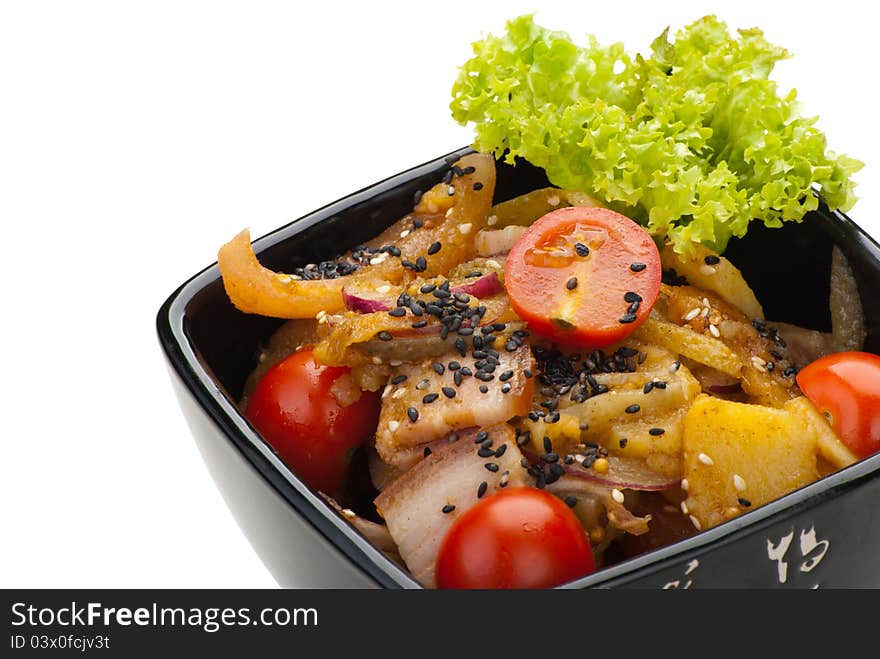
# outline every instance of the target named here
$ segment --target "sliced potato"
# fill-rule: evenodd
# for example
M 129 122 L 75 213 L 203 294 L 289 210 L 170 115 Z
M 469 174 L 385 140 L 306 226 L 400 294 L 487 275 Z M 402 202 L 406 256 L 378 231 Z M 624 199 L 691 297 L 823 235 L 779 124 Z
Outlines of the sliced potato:
M 785 409 L 796 414 L 804 419 L 817 436 L 818 448 L 821 457 L 837 469 L 841 469 L 857 462 L 858 458 L 836 435 L 824 417 L 806 397 L 799 397 L 785 403 Z
M 664 319 L 658 314 L 654 312 L 633 335 L 642 342 L 657 344 L 670 351 L 711 367 L 734 377 L 740 377 L 743 367 L 742 359 L 721 341 L 713 337 L 698 333 L 685 326 L 679 326 Z
M 748 285 L 739 270 L 727 259 L 698 244 L 693 245 L 693 258 L 687 259 L 674 251 L 671 245 L 667 244 L 661 251 L 661 262 L 664 269 L 673 268 L 677 274 L 684 275 L 690 284 L 703 289 L 715 292 L 723 299 L 739 309 L 751 319 L 764 317 L 763 310 L 754 293 Z M 705 262 L 708 256 L 710 263 Z
M 495 205 L 491 210 L 490 217 L 495 216 L 490 225 L 499 228 L 511 225 L 528 226 L 544 215 L 556 209 L 571 206 L 603 206 L 596 199 L 584 192 L 549 187 L 536 190 Z
M 699 529 L 706 529 L 776 499 L 817 479 L 816 435 L 802 416 L 789 411 L 756 405 L 727 401 L 701 394 L 690 407 L 684 422 L 684 474 L 688 496 L 685 502 L 685 509 Z

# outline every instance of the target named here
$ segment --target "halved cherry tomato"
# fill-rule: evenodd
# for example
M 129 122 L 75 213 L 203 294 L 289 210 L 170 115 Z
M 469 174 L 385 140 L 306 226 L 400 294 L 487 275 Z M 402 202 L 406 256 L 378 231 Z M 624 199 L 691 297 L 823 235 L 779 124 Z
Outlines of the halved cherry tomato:
M 799 372 L 796 379 L 802 391 L 820 411 L 828 417 L 836 434 L 856 455 L 862 458 L 880 451 L 880 356 L 863 352 L 842 352 L 825 356 L 813 362 Z
M 442 542 L 436 564 L 437 588 L 500 589 L 551 588 L 595 571 L 594 557 L 583 528 L 572 510 L 558 498 L 543 490 L 524 487 L 500 491 L 478 502 L 453 523 Z
M 510 251 L 505 265 L 505 284 L 512 307 L 540 335 L 559 342 L 591 349 L 607 346 L 628 336 L 646 319 L 658 296 L 661 277 L 661 263 L 658 249 L 649 234 L 629 218 L 607 209 L 591 207 L 570 207 L 548 213 L 529 227 Z
M 351 371 L 346 367 L 330 367 L 316 364 L 311 350 L 303 350 L 289 356 L 268 370 L 257 385 L 249 401 L 245 415 L 281 457 L 307 485 L 332 496 L 338 496 L 344 487 L 352 452 L 375 432 L 378 421 L 380 402 L 377 394 L 363 391 L 357 400 L 347 405 L 341 404 L 334 395 L 333 385 L 342 377 L 347 377 Z

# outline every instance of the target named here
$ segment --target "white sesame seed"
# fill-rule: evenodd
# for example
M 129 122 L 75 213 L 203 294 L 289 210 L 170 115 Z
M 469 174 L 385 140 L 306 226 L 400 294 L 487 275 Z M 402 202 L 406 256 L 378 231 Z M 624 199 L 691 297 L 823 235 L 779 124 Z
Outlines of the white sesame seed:
M 451 185 L 447 188 L 447 191 L 450 196 L 455 194 L 455 187 Z
M 625 498 L 623 494 L 620 490 L 615 488 L 611 493 L 613 499 L 618 503 L 622 504 Z
M 558 196 L 554 195 L 549 197 L 548 197 L 547 201 L 550 206 L 556 206 L 560 203 L 560 199 Z
M 509 480 L 509 471 L 505 471 L 502 475 L 498 484 L 502 487 L 506 486 Z
M 715 324 L 710 324 L 709 327 L 709 331 L 715 338 L 719 338 L 720 336 L 720 332 Z
M 263 352 L 262 351 L 259 355 L 258 360 L 259 363 L 263 363 L 264 362 L 266 358 L 266 354 Z
M 766 363 L 763 359 L 757 356 L 752 356 L 751 361 L 755 367 L 760 369 L 765 367 Z
M 402 361 L 397 359 L 393 359 L 389 361 L 389 365 L 393 367 L 396 367 L 402 365 Z
M 316 315 L 316 319 L 320 322 L 324 321 L 323 320 L 327 315 L 327 314 L 326 310 L 320 310 Z
M 389 285 L 383 285 L 376 288 L 377 292 L 384 294 L 389 292 L 391 290 L 391 286 Z
M 702 303 L 704 307 L 709 307 L 711 306 L 707 298 L 705 297 L 703 298 L 702 299 Z
M 499 262 L 493 259 L 487 259 L 485 262 L 486 265 L 490 267 L 497 268 L 501 268 L 501 266 Z
M 391 432 L 395 432 L 398 428 L 399 426 L 399 422 L 395 420 L 393 420 L 389 422 L 388 427 Z
M 290 275 L 278 274 L 276 276 L 277 281 L 278 281 L 283 284 L 287 284 L 291 282 L 292 281 Z
M 397 399 L 402 398 L 405 394 L 406 396 L 406 389 L 404 388 L 400 388 L 391 395 L 392 400 L 393 399 Z
M 312 263 L 305 265 L 305 269 L 313 269 L 317 267 L 316 264 Z
M 689 510 L 686 501 L 682 501 L 680 505 L 681 512 L 686 515 L 689 514 Z
M 577 461 L 579 463 L 583 463 L 585 459 L 585 456 L 578 454 L 577 453 L 574 457 L 575 461 Z
M 700 273 L 704 275 L 709 276 L 716 274 L 716 269 L 712 266 L 704 264 L 699 267 Z
M 428 379 L 426 378 L 424 379 L 423 379 L 417 384 L 415 388 L 418 390 L 423 390 L 428 387 L 430 383 Z
M 410 230 L 409 229 L 402 231 L 400 234 L 400 238 L 405 238 L 410 234 Z
M 369 263 L 372 265 L 376 265 L 380 264 L 385 261 L 387 257 L 387 253 L 382 252 L 379 256 L 370 259 Z
M 689 481 L 686 479 L 682 479 L 680 485 L 682 490 L 684 491 L 688 491 L 689 485 Z
M 741 492 L 745 491 L 746 487 L 746 483 L 744 479 L 739 475 L 734 473 L 733 478 L 733 482 L 734 486 L 737 491 Z
M 445 214 L 445 217 L 448 218 L 452 215 L 454 211 L 454 207 L 452 207 L 448 209 Z
M 382 358 L 378 356 L 373 356 L 372 359 L 373 364 L 377 365 L 381 365 L 383 362 Z
M 356 514 L 350 509 L 346 508 L 341 511 L 343 515 L 347 518 L 352 519 L 356 517 Z
M 472 229 L 472 224 L 470 223 L 464 223 L 460 225 L 459 225 L 458 229 L 461 234 L 466 235 L 470 233 Z
M 699 461 L 703 464 L 707 466 L 712 466 L 714 463 L 712 459 L 708 455 L 704 453 L 699 453 L 697 457 Z
M 700 315 L 702 318 L 706 318 L 710 313 L 710 309 L 707 305 L 707 307 L 705 307 L 701 310 Z
M 492 215 L 487 218 L 487 225 L 489 226 L 493 226 L 497 223 L 498 219 L 496 215 Z
M 393 385 L 389 384 L 384 388 L 382 395 L 382 399 L 383 398 L 387 397 L 389 393 L 393 390 Z
M 697 307 L 692 309 L 683 316 L 683 320 L 687 322 L 694 319 L 698 316 L 700 312 L 700 308 Z
M 690 515 L 689 517 L 696 530 L 700 531 L 701 529 L 701 525 L 699 521 L 694 515 Z

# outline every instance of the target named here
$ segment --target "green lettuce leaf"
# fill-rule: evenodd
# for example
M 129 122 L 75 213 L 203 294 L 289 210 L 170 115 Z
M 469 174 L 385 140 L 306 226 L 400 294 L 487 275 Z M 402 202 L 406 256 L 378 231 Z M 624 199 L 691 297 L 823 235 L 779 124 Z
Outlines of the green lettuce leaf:
M 829 207 L 848 211 L 856 200 L 851 175 L 863 166 L 859 161 L 831 153 L 813 118 L 798 117 L 794 90 L 782 98 L 770 75 L 775 64 L 789 53 L 769 43 L 758 29 L 741 30 L 732 38 L 723 22 L 709 15 L 682 29 L 670 42 L 667 29 L 652 43 L 650 55 L 629 56 L 621 43 L 603 47 L 591 36 L 586 47 L 575 45 L 566 33 L 546 30 L 527 15 L 511 20 L 503 37 L 490 36 L 473 44 L 474 56 L 461 67 L 450 106 L 455 120 L 476 125 L 475 148 L 512 161 L 517 155 L 545 169 L 552 183 L 560 187 L 586 191 L 643 224 L 658 239 L 668 238 L 679 253 L 687 253 L 693 243 L 702 243 L 722 252 L 731 237 L 742 237 L 753 219 L 775 228 L 785 221 L 799 221 L 819 204 L 811 189 L 817 188 Z

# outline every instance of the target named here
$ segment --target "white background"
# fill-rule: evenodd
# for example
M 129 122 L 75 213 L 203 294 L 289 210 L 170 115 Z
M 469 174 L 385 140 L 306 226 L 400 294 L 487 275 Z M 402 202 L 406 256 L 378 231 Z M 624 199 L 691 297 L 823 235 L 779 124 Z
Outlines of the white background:
M 3 417 L 0 434 L 0 587 L 272 587 L 276 585 L 237 528 L 203 466 L 173 396 L 154 330 L 155 311 L 178 284 L 214 260 L 217 248 L 246 225 L 256 237 L 353 190 L 469 143 L 471 132 L 450 120 L 448 104 L 456 69 L 470 54 L 469 44 L 488 31 L 501 32 L 504 20 L 539 8 L 537 22 L 580 36 L 591 31 L 603 42 L 623 41 L 630 51 L 643 50 L 667 24 L 677 28 L 707 13 L 716 13 L 733 27 L 762 27 L 771 40 L 795 53 L 774 76 L 784 87 L 797 86 L 806 114 L 818 114 L 832 148 L 868 162 L 857 178 L 861 198 L 850 215 L 876 236 L 880 234 L 880 150 L 877 127 L 876 26 L 867 2 L 570 2 L 431 3 L 107 2 L 4 2 L 0 7 L 0 190 Z

